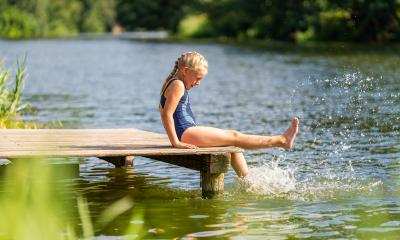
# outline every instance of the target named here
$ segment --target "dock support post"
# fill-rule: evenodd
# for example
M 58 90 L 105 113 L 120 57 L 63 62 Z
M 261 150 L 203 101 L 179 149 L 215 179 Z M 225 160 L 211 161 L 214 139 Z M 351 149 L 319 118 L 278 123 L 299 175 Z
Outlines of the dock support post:
M 171 164 L 187 168 L 194 170 L 200 171 L 202 192 L 202 198 L 212 198 L 216 196 L 224 191 L 224 173 L 229 170 L 231 157 L 231 153 L 216 153 L 214 154 L 205 154 L 183 155 L 160 155 L 146 156 L 150 158 Z
M 201 172 L 201 176 L 202 196 L 204 198 L 213 198 L 224 191 L 224 173 L 219 173 L 213 174 L 206 172 Z
M 117 168 L 129 168 L 133 167 L 134 157 L 135 156 L 120 156 L 116 157 L 100 157 L 100 159 L 102 159 L 112 164 Z
M 216 196 L 224 191 L 224 172 L 228 171 L 230 164 L 230 154 L 212 154 L 204 156 L 204 160 L 202 163 L 201 176 L 202 198 L 212 198 Z

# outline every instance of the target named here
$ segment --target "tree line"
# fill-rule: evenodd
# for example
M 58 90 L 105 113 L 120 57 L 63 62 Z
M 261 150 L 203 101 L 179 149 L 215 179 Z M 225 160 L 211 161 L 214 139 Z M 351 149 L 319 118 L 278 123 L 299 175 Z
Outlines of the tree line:
M 127 31 L 142 30 L 166 30 L 178 37 L 193 38 L 223 38 L 240 40 L 259 39 L 286 41 L 339 41 L 362 42 L 379 42 L 398 41 L 400 37 L 400 0 L 348 0 L 344 1 L 326 0 L 254 0 L 250 1 L 242 0 L 169 0 L 0 0 L 0 36 L 11 38 L 23 38 L 60 36 L 74 34 L 81 32 L 99 32 L 110 31 L 113 26 L 118 25 Z
M 2 37 L 18 39 L 29 38 L 54 37 L 67 36 L 81 32 L 101 32 L 108 31 L 114 22 L 115 16 L 115 0 L 0 0 L 0 36 Z

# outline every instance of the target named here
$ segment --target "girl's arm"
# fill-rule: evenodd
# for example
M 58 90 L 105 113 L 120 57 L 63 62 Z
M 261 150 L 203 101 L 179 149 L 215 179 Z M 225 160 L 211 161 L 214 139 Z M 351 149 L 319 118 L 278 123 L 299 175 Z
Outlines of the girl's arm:
M 180 81 L 174 81 L 169 87 L 164 94 L 166 98 L 165 107 L 160 109 L 160 112 L 163 125 L 167 133 L 169 139 L 171 143 L 174 147 L 181 148 L 197 148 L 195 145 L 184 143 L 179 140 L 176 134 L 173 116 L 177 106 L 180 99 L 184 94 L 184 84 Z

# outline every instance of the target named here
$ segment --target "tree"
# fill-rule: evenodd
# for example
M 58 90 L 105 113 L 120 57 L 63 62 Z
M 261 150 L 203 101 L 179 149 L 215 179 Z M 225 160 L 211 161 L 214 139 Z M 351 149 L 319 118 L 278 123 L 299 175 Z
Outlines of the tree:
M 80 25 L 80 30 L 83 32 L 103 32 L 111 29 L 115 21 L 116 10 L 115 12 L 116 3 L 115 0 L 83 0 L 83 11 L 84 13 Z
M 150 1 L 146 0 L 117 0 L 117 21 L 125 28 L 129 30 L 143 29 L 152 30 L 157 30 L 161 29 L 168 30 L 172 32 L 176 32 L 179 22 L 184 16 L 184 5 L 191 1 L 187 0 L 177 0 L 173 1 L 165 0 L 154 0 Z

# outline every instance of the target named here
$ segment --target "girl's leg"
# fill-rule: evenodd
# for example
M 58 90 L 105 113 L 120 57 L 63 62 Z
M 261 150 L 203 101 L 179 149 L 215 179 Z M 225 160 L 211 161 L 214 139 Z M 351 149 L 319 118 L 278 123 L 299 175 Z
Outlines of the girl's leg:
M 274 136 L 246 135 L 234 130 L 226 130 L 209 127 L 202 127 L 198 126 L 189 128 L 183 133 L 181 140 L 187 143 L 193 144 L 200 147 L 229 146 L 235 146 L 247 149 L 277 147 L 281 147 L 287 149 L 291 148 L 298 131 L 299 120 L 293 117 L 291 125 L 282 135 Z M 231 164 L 238 176 L 243 177 L 248 174 L 248 168 L 244 157 L 242 153 L 231 153 Z
M 248 173 L 248 169 L 247 164 L 244 157 L 243 153 L 232 153 L 231 156 L 231 164 L 236 173 L 239 177 L 245 177 Z
M 293 117 L 291 125 L 282 135 L 271 136 L 267 136 L 243 134 L 238 131 L 232 130 L 226 130 L 217 128 L 198 126 L 188 128 L 183 134 L 181 140 L 187 143 L 193 144 L 200 147 L 232 146 L 235 146 L 246 149 L 253 149 L 277 147 L 288 149 L 292 147 L 293 143 L 298 131 L 299 120 Z

